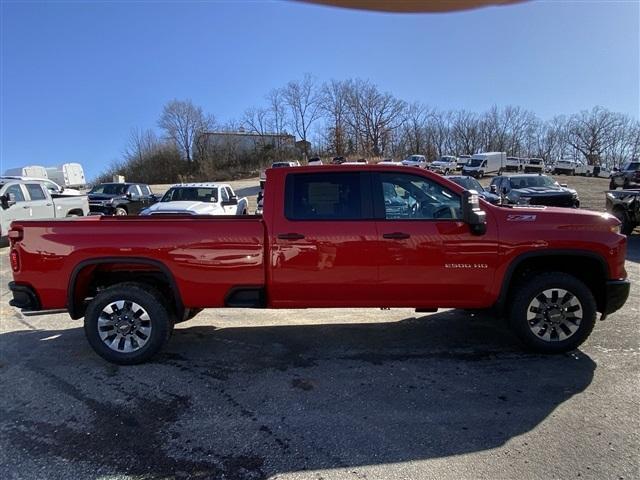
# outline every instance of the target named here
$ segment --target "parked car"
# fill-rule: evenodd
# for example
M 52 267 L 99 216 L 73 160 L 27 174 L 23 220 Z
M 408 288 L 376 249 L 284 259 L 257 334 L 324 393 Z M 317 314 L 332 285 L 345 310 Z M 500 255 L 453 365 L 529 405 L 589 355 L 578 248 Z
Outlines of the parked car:
M 412 166 L 422 168 L 427 168 L 427 161 L 425 155 L 419 155 L 415 154 L 409 156 L 400 163 L 406 166 Z
M 524 164 L 524 170 L 523 168 L 524 173 L 545 173 L 545 164 L 543 158 L 527 158 Z
M 606 193 L 606 210 L 617 218 L 621 223 L 621 233 L 627 235 L 631 235 L 634 229 L 640 225 L 640 189 L 632 190 L 611 190 Z
M 136 215 L 146 208 L 155 203 L 158 199 L 151 191 L 150 187 L 146 184 L 132 183 L 104 183 L 95 186 L 88 192 L 89 205 L 90 211 L 95 214 L 124 216 L 125 215 Z
M 230 185 L 214 183 L 194 183 L 192 184 L 181 184 L 172 186 L 158 202 L 141 211 L 139 215 L 179 214 L 202 215 L 248 215 L 248 200 L 244 197 L 238 198 Z
M 461 155 L 457 157 L 457 165 L 456 170 L 457 170 L 461 171 L 471 158 L 471 155 Z
M 264 193 L 262 190 L 258 193 L 257 200 L 257 204 L 256 208 L 255 215 L 262 215 L 263 213 L 264 197 Z
M 402 161 L 397 161 L 390 159 L 386 159 L 377 163 L 377 165 L 385 165 L 402 166 L 404 165 Z
M 42 182 L 31 180 L 21 180 L 2 177 L 0 181 L 0 237 L 5 239 L 8 233 L 11 222 L 16 220 L 47 219 L 64 217 L 85 216 L 89 214 L 89 208 L 86 196 L 64 196 L 53 198 L 46 187 Z
M 561 185 L 550 177 L 542 174 L 520 174 L 516 175 L 505 175 L 493 179 L 491 183 L 491 188 L 501 195 L 504 203 L 519 205 L 525 204 L 530 205 L 541 205 L 561 207 L 578 208 L 580 204 L 577 192 L 569 188 L 564 184 Z
M 264 198 L 272 211 L 260 218 L 171 217 L 128 218 L 104 217 L 74 221 L 16 221 L 10 230 L 11 304 L 29 314 L 65 308 L 73 319 L 84 317 L 84 331 L 91 347 L 106 360 L 123 365 L 148 361 L 169 340 L 174 323 L 190 319 L 202 308 L 291 308 L 412 307 L 424 312 L 441 308 L 482 309 L 491 307 L 505 314 L 513 331 L 528 349 L 555 354 L 574 350 L 589 337 L 600 311 L 603 318 L 622 307 L 628 297 L 630 284 L 625 269 L 626 237 L 619 234 L 620 222 L 614 217 L 596 212 L 522 206 L 506 208 L 479 201 L 478 196 L 441 176 L 425 170 L 396 166 L 359 165 L 273 169 Z
M 428 167 L 431 171 L 445 175 L 447 175 L 451 172 L 455 172 L 458 166 L 457 157 L 448 155 L 444 155 L 439 159 L 430 163 Z
M 4 176 L 0 178 L 9 179 L 13 179 L 29 181 L 34 181 L 42 183 L 47 189 L 52 197 L 55 198 L 59 196 L 74 196 L 85 195 L 78 190 L 64 187 L 51 180 L 47 178 L 22 177 L 20 176 Z
M 480 197 L 489 202 L 496 205 L 500 203 L 501 199 L 499 195 L 495 193 L 485 189 L 475 178 L 467 176 L 457 175 L 451 175 L 446 177 L 448 179 L 461 186 L 467 190 L 475 190 L 480 196 Z
M 517 157 L 506 157 L 505 167 L 504 165 L 503 171 L 508 172 L 513 172 L 520 173 L 523 169 L 523 160 Z
M 346 158 L 342 156 L 336 156 L 335 158 L 334 156 L 331 162 L 332 165 L 339 165 L 344 163 L 347 162 Z
M 613 190 L 620 188 L 626 189 L 634 187 L 640 187 L 640 160 L 636 159 L 624 164 L 621 169 L 612 173 L 611 173 L 610 179 L 611 177 L 609 189 Z
M 563 158 L 557 161 L 554 167 L 553 174 L 558 175 L 564 174 L 565 175 L 578 175 L 589 176 L 593 171 L 593 167 L 589 168 L 587 165 L 582 162 L 572 159 Z
M 485 175 L 496 174 L 500 175 L 504 169 L 506 162 L 506 152 L 485 152 L 487 153 L 474 154 L 461 171 L 464 176 L 471 176 L 477 178 L 483 178 Z
M 323 163 L 320 157 L 313 157 L 308 160 L 308 165 L 310 166 L 319 165 L 323 165 Z
M 275 168 L 300 167 L 299 161 L 278 161 L 272 163 L 270 168 L 274 169 Z M 266 169 L 260 172 L 259 178 L 260 188 L 263 189 L 266 183 Z

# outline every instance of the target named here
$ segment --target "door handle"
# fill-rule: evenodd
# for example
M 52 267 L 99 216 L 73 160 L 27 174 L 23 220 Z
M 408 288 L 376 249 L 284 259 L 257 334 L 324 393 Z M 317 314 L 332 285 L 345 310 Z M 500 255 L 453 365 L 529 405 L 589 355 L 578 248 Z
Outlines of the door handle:
M 383 234 L 383 238 L 388 239 L 393 239 L 397 240 L 402 239 L 406 239 L 410 238 L 410 234 L 409 234 L 402 232 L 394 232 L 392 233 L 387 233 Z
M 30 209 L 31 207 L 27 205 L 22 207 L 24 208 L 22 209 Z
M 47 203 L 46 206 L 51 206 L 54 204 L 50 203 Z
M 287 233 L 283 234 L 279 234 L 277 239 L 286 240 L 298 240 L 303 239 L 306 237 L 304 235 L 297 233 Z

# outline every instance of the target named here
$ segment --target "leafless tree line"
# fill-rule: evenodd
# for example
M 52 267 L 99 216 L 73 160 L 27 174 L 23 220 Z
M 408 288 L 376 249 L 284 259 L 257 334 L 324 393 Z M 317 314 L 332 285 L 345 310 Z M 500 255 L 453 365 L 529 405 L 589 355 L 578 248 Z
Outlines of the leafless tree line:
M 493 107 L 483 113 L 461 110 L 443 110 L 418 102 L 409 103 L 381 90 L 372 82 L 362 79 L 332 80 L 321 84 L 309 74 L 267 93 L 262 104 L 247 108 L 241 118 L 222 125 L 189 100 L 172 100 L 164 106 L 158 122 L 160 135 L 153 130 L 133 130 L 121 162 L 112 166 L 105 175 L 126 170 L 131 174 L 163 177 L 168 183 L 180 177 L 219 179 L 250 174 L 272 161 L 298 158 L 342 156 L 401 159 L 410 154 L 423 154 L 432 159 L 447 154 L 459 155 L 491 151 L 505 151 L 509 156 L 538 157 L 551 161 L 566 157 L 583 160 L 591 164 L 613 167 L 640 155 L 640 121 L 629 116 L 598 107 L 572 114 L 556 116 L 549 120 L 542 120 L 535 113 L 517 106 Z M 211 149 L 202 141 L 204 132 L 243 131 L 266 140 L 257 142 L 251 151 L 235 147 Z M 285 133 L 294 134 L 300 141 L 300 149 L 292 150 L 285 142 Z

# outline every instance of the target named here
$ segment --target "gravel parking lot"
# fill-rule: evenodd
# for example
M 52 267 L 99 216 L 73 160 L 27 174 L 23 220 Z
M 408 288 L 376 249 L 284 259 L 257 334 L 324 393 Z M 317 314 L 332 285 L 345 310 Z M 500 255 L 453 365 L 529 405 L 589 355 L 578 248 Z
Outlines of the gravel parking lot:
M 87 345 L 80 323 L 62 315 L 25 317 L 9 306 L 7 248 L 0 249 L 0 381 L 0 477 L 7 479 L 186 478 L 247 479 L 368 479 L 636 478 L 640 477 L 640 290 L 640 235 L 630 237 L 626 268 L 633 283 L 631 296 L 623 309 L 597 325 L 592 335 L 579 351 L 558 357 L 523 354 L 500 322 L 487 315 L 447 309 L 427 316 L 408 309 L 377 310 L 371 309 L 279 311 L 207 310 L 193 320 L 177 326 L 167 349 L 150 364 L 122 368 L 102 361 Z M 560 176 L 559 180 L 578 190 L 584 206 L 603 211 L 608 180 Z M 258 179 L 233 183 L 239 195 L 256 197 Z

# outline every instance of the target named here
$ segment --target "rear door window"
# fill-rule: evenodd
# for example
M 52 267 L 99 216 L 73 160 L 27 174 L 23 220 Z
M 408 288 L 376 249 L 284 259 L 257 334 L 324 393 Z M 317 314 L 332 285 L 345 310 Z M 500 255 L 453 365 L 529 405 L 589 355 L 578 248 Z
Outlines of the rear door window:
M 46 200 L 46 196 L 42 187 L 40 184 L 25 184 L 26 187 L 30 197 L 32 201 L 41 200 Z
M 290 220 L 356 220 L 372 218 L 371 201 L 366 202 L 364 193 L 366 189 L 366 182 L 370 180 L 368 175 L 360 172 L 334 172 L 322 174 L 291 174 L 287 176 L 285 198 L 285 216 Z

